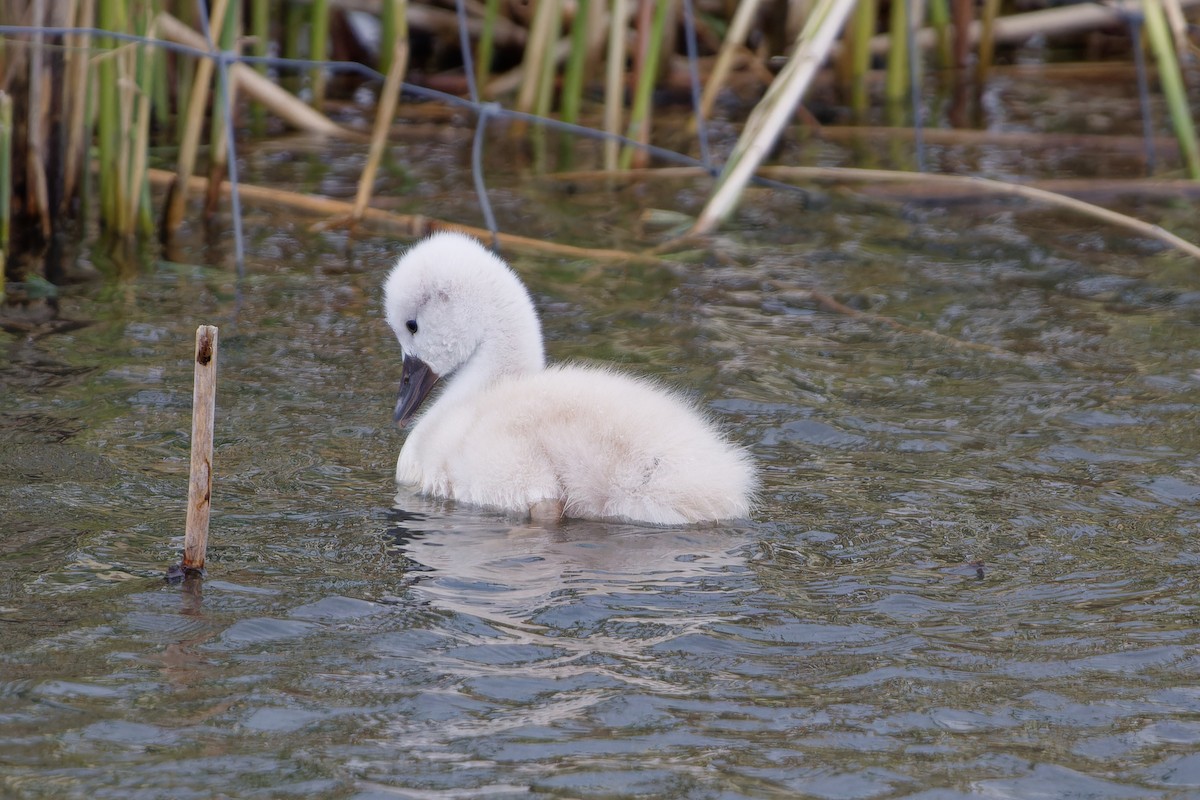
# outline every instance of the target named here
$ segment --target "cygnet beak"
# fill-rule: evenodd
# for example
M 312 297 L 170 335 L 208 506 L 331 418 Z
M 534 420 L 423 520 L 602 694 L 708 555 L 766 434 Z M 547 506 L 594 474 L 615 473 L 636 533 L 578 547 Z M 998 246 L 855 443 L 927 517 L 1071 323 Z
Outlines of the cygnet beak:
M 394 421 L 403 428 L 416 412 L 440 376 L 433 372 L 425 362 L 413 356 L 405 355 L 403 359 L 402 376 L 398 400 L 394 412 Z

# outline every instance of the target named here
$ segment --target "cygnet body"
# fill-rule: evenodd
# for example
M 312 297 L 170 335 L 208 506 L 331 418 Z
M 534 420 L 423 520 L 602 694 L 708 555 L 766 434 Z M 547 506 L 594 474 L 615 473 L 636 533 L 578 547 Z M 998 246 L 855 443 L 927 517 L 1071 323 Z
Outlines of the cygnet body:
M 447 385 L 411 429 L 399 455 L 395 480 L 428 494 L 540 518 L 563 516 L 672 525 L 736 518 L 748 515 L 755 482 L 753 466 L 745 451 L 730 444 L 692 404 L 650 381 L 603 368 L 566 365 L 546 366 L 540 325 L 530 297 L 514 271 L 475 240 L 462 234 L 440 233 L 418 243 L 402 256 L 384 283 L 386 318 L 402 346 L 405 361 L 395 419 L 403 426 L 413 418 L 436 382 L 443 378 Z

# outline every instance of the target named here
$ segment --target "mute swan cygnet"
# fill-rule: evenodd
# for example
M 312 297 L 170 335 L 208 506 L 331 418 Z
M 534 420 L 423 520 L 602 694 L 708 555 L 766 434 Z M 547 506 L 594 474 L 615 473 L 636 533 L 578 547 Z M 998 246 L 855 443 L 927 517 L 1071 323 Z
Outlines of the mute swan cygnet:
M 402 427 L 412 419 L 435 384 L 445 378 L 446 387 L 411 429 L 399 455 L 395 480 L 428 494 L 540 518 L 575 517 L 673 525 L 747 516 L 756 479 L 748 453 L 728 442 L 691 404 L 652 382 L 602 368 L 546 364 L 540 324 L 530 297 L 514 271 L 475 240 L 462 234 L 439 233 L 415 245 L 400 258 L 384 283 L 386 319 L 403 348 L 402 381 L 394 418 Z

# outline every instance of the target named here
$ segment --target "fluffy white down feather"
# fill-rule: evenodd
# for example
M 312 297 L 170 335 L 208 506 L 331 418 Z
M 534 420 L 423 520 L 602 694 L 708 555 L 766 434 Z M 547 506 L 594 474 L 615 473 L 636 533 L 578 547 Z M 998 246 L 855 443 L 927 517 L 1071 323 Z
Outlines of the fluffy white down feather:
M 755 483 L 754 468 L 746 451 L 730 444 L 692 404 L 651 381 L 628 376 L 609 369 L 569 365 L 545 367 L 540 328 L 531 300 L 514 272 L 472 238 L 457 234 L 438 234 L 415 245 L 398 262 L 385 283 L 385 314 L 407 357 L 421 360 L 447 384 L 417 419 L 401 450 L 395 480 L 435 496 L 523 514 L 549 506 L 567 517 L 625 520 L 662 526 L 745 517 L 749 513 Z

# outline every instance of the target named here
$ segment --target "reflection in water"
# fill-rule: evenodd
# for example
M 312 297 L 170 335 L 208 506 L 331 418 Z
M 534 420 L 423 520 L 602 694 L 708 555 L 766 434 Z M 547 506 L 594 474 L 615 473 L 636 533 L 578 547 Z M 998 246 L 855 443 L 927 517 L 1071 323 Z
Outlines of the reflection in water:
M 557 527 L 527 523 L 497 524 L 498 518 L 407 511 L 398 507 L 392 511 L 396 525 L 389 531 L 410 566 L 409 594 L 437 608 L 489 622 L 516 641 L 546 645 L 579 657 L 600 651 L 615 658 L 644 659 L 649 649 L 680 636 L 701 631 L 718 617 L 700 606 L 689 608 L 676 603 L 659 604 L 662 598 L 688 593 L 753 592 L 751 583 L 727 583 L 733 576 L 749 577 L 743 552 L 751 540 L 747 530 L 724 527 L 670 528 L 658 529 L 610 523 L 570 520 Z M 577 640 L 551 631 L 577 623 L 581 608 L 599 608 L 616 598 L 618 607 L 626 603 L 629 615 L 623 622 L 654 631 L 643 636 L 594 634 Z M 396 499 L 409 509 L 431 502 L 405 493 Z M 608 598 L 602 603 L 589 603 L 588 598 Z
M 759 592 L 745 558 L 752 536 L 747 529 L 725 527 L 661 529 L 583 521 L 545 527 L 403 494 L 392 514 L 391 534 L 406 565 L 406 589 L 399 603 L 425 605 L 439 613 L 423 631 L 396 631 L 376 641 L 385 665 L 396 659 L 440 676 L 440 688 L 385 722 L 387 745 L 426 764 L 473 765 L 475 777 L 464 784 L 461 775 L 450 782 L 485 791 L 512 789 L 502 764 L 521 752 L 543 748 L 548 756 L 584 739 L 593 740 L 591 763 L 596 767 L 631 745 L 594 738 L 604 728 L 633 713 L 667 742 L 671 735 L 657 724 L 670 716 L 651 709 L 668 698 L 695 698 L 696 683 L 680 674 L 688 661 L 708 658 L 716 628 L 742 619 L 737 603 Z M 392 667 L 362 678 L 364 685 L 391 686 Z M 395 774 L 395 766 L 380 771 Z

